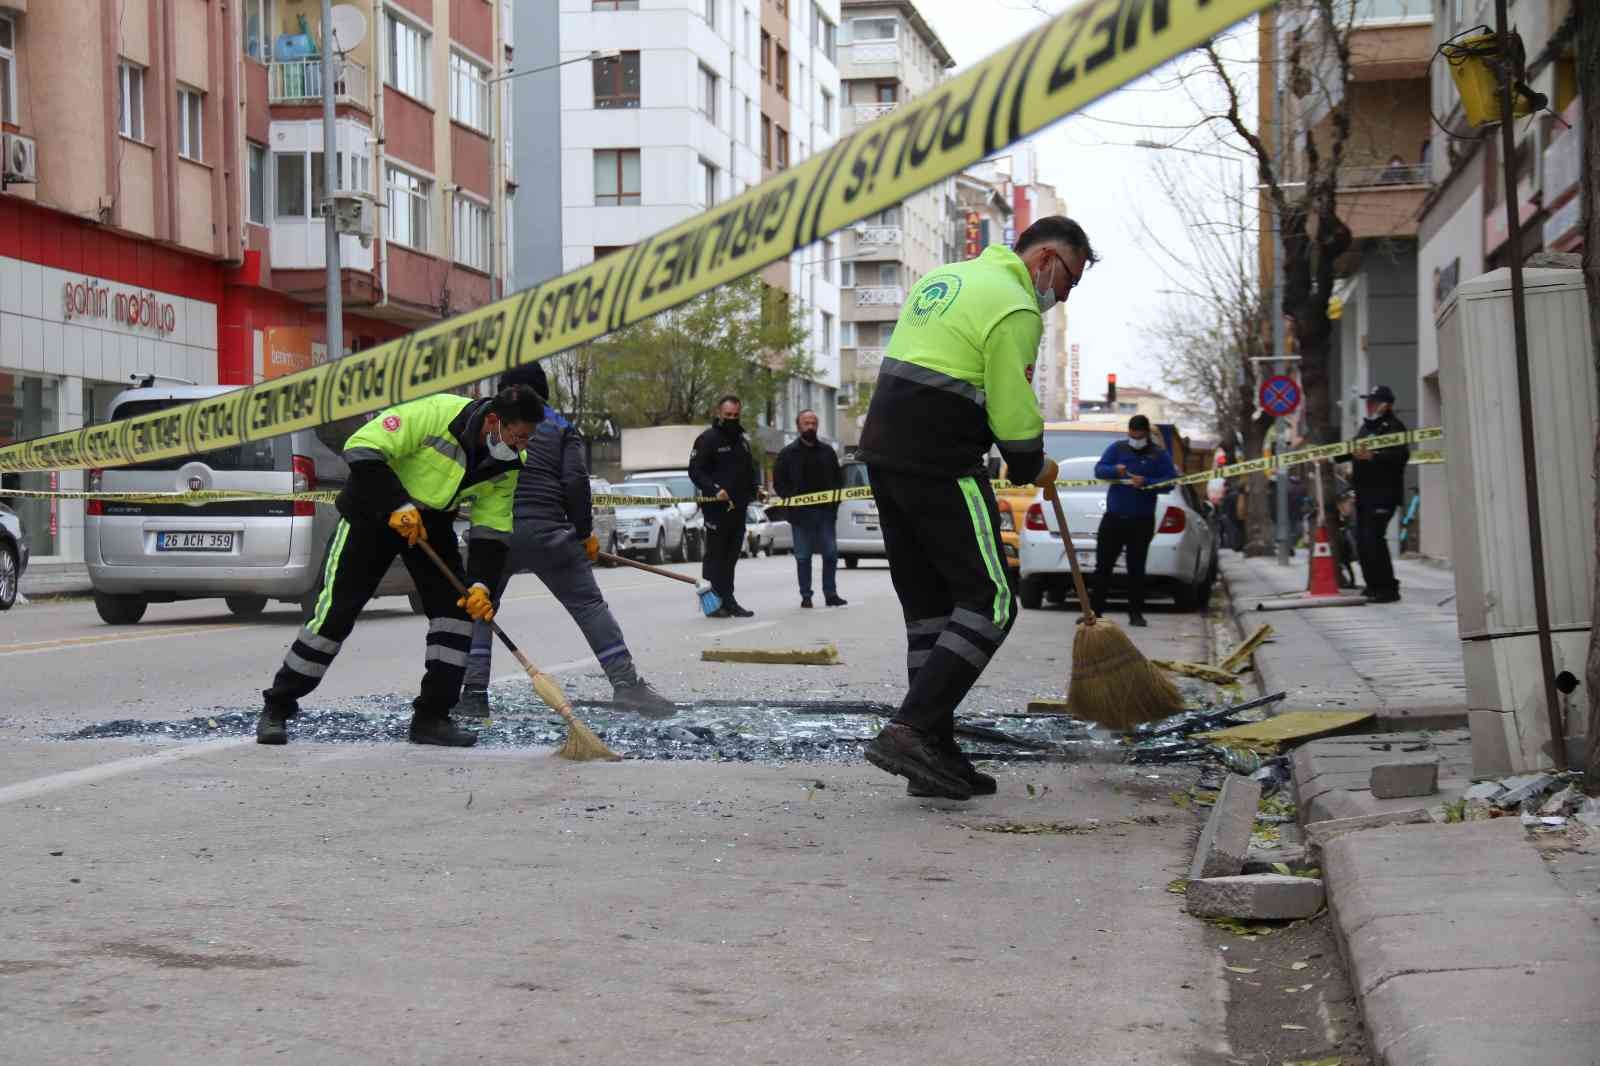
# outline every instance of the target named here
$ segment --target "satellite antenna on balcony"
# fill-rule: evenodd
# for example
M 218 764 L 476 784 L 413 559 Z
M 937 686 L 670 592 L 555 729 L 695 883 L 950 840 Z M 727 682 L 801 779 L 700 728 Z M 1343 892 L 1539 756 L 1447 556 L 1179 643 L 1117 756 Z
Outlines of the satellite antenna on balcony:
M 367 31 L 367 19 L 361 10 L 352 4 L 339 4 L 332 7 L 332 21 L 335 45 L 338 52 L 342 55 L 354 50 L 364 41 Z

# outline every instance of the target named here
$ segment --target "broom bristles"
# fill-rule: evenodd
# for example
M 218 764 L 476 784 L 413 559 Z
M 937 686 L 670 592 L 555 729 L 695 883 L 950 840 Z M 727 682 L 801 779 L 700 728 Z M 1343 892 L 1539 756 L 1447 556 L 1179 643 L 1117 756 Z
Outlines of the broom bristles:
M 1147 660 L 1124 632 L 1104 619 L 1079 626 L 1074 639 L 1072 667 L 1068 697 L 1069 712 L 1075 717 L 1121 731 L 1175 714 L 1183 708 L 1182 695 L 1170 679 Z
M 588 727 L 565 708 L 557 708 L 568 723 L 567 739 L 557 753 L 559 757 L 574 761 L 621 761 L 622 756 L 613 751 Z

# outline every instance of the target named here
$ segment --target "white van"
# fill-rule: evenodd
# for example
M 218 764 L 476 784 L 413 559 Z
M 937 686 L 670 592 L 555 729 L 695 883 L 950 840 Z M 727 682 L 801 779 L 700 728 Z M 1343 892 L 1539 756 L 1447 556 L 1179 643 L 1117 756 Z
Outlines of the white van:
M 307 613 L 317 598 L 328 543 L 339 519 L 335 506 L 301 501 L 246 500 L 206 504 L 140 504 L 90 500 L 85 517 L 85 559 L 99 614 L 107 624 L 137 624 L 150 603 L 221 597 L 237 617 L 258 616 L 272 600 L 298 604 Z M 350 471 L 340 455 L 344 440 L 364 421 L 360 418 L 197 455 L 90 472 L 89 490 L 111 492 L 217 490 L 244 490 L 280 493 L 342 489 Z M 127 418 L 232 390 L 222 386 L 137 387 L 116 395 L 106 412 L 107 420 Z M 397 559 L 376 595 L 407 595 L 419 606 L 410 576 Z

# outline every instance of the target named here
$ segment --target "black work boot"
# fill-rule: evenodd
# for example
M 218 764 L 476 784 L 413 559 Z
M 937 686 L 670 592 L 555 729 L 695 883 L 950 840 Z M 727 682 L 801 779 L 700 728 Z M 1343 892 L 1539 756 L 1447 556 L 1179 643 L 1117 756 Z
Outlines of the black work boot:
M 461 696 L 452 712 L 456 717 L 476 719 L 486 719 L 491 717 L 492 709 L 489 702 L 486 688 L 472 686 L 463 688 Z
M 992 795 L 997 792 L 997 783 L 995 778 L 978 770 L 975 766 L 952 738 L 945 738 L 940 747 L 952 766 L 964 777 L 973 796 Z M 929 797 L 950 798 L 943 793 L 920 789 L 915 783 L 908 782 L 907 795 L 915 797 Z
M 825 597 L 826 606 L 833 607 L 847 606 L 848 601 L 844 599 L 835 593 Z
M 1146 627 L 1148 623 L 1141 611 L 1130 611 L 1128 624 L 1133 627 Z
M 257 743 L 267 745 L 284 745 L 288 742 L 287 723 L 294 713 L 279 708 L 265 707 L 259 715 L 256 728 Z
M 415 744 L 457 747 L 473 747 L 479 739 L 477 733 L 460 727 L 446 715 L 426 715 L 414 713 L 408 732 L 408 740 Z
M 805 609 L 809 609 L 813 608 L 813 603 L 811 595 L 802 595 L 800 606 Z
M 902 723 L 891 721 L 867 747 L 864 754 L 867 761 L 889 773 L 905 777 L 914 785 L 947 798 L 965 800 L 971 798 L 972 790 L 964 775 L 952 766 L 942 751 L 939 739 Z
M 734 617 L 753 617 L 755 613 L 732 599 L 724 603 Z
M 613 703 L 621 709 L 631 711 L 649 719 L 663 719 L 673 717 L 678 711 L 677 705 L 658 693 L 645 680 L 636 678 L 633 682 L 613 686 Z

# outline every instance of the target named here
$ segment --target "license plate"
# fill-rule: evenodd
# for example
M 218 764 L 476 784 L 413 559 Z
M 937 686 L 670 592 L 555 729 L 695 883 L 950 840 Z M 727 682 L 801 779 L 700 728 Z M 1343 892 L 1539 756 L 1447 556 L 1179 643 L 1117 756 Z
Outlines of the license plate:
M 234 532 L 161 532 L 156 534 L 156 550 L 164 551 L 232 552 L 234 545 Z

